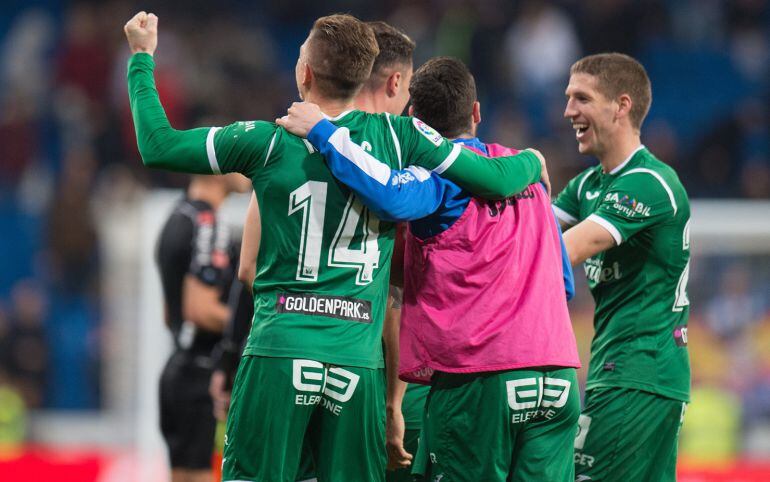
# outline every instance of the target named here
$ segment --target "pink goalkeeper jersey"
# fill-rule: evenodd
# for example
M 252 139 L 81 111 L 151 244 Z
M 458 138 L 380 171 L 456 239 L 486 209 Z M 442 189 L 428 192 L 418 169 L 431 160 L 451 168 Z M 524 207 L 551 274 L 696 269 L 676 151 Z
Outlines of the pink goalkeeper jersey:
M 404 295 L 400 335 L 400 377 L 408 382 L 428 383 L 434 370 L 455 373 L 483 372 L 545 366 L 580 367 L 580 362 L 566 302 L 559 237 L 547 192 L 538 184 L 533 184 L 520 194 L 502 201 L 489 201 L 472 198 L 464 212 L 450 228 L 434 237 L 422 240 L 407 232 L 405 252 Z M 489 156 L 514 155 L 517 151 L 495 144 L 487 144 Z

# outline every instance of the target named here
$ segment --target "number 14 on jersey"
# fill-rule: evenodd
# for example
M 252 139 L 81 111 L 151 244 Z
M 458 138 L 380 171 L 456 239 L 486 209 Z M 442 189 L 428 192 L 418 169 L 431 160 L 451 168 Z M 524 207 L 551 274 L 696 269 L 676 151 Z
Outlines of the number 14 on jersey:
M 379 227 L 379 220 L 351 194 L 343 210 L 343 215 L 337 228 L 328 253 L 327 266 L 332 267 L 357 269 L 356 284 L 366 285 L 372 282 L 374 270 L 378 267 L 380 253 L 378 245 Z M 290 193 L 288 216 L 300 212 L 302 216 L 302 229 L 299 249 L 296 279 L 302 281 L 317 282 L 322 254 L 323 233 L 326 211 L 328 182 L 308 181 Z M 351 247 L 360 223 L 362 227 L 359 247 Z

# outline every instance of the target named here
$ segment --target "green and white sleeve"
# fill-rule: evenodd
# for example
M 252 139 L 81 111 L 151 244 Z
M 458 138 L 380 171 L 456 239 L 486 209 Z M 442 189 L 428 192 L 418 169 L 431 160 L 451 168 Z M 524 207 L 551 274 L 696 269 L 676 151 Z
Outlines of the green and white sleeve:
M 573 226 L 579 222 L 580 204 L 580 197 L 583 185 L 587 177 L 593 174 L 593 168 L 581 173 L 569 181 L 562 191 L 558 195 L 553 203 L 553 210 L 558 219 L 569 226 Z
M 393 125 L 401 143 L 405 164 L 422 166 L 456 183 L 474 195 L 489 199 L 507 198 L 524 190 L 528 185 L 540 181 L 541 165 L 536 155 L 525 150 L 516 155 L 496 158 L 487 158 L 446 140 L 432 128 L 416 118 L 402 117 L 392 117 Z
M 136 53 L 128 61 L 128 88 L 130 105 L 135 127 L 138 148 L 145 166 L 181 172 L 200 174 L 211 174 L 215 172 L 209 163 L 206 150 L 207 136 L 211 133 L 211 128 L 200 128 L 188 130 L 176 130 L 171 127 L 158 95 L 153 74 L 155 64 L 152 56 L 145 53 Z
M 264 155 L 266 149 L 276 141 L 277 131 L 275 124 L 261 121 L 238 122 L 224 127 L 210 127 L 181 130 L 174 129 L 170 124 L 159 98 L 153 74 L 155 64 L 152 56 L 145 53 L 137 53 L 130 58 L 128 66 L 128 87 L 131 109 L 137 137 L 137 144 L 145 166 L 195 174 L 221 174 L 231 172 L 239 172 L 251 177 L 259 166 L 259 161 Z
M 585 219 L 596 223 L 608 230 L 618 245 L 641 231 L 673 218 L 679 208 L 672 190 L 662 176 L 650 169 L 631 169 L 615 182 L 595 211 Z

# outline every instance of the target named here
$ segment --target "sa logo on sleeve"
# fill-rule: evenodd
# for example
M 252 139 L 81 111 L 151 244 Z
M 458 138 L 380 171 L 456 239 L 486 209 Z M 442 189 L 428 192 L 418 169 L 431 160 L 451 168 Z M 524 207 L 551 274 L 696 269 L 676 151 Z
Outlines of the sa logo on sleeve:
M 413 120 L 414 127 L 425 137 L 436 146 L 440 146 L 443 141 L 443 137 L 434 129 L 419 119 L 415 117 Z

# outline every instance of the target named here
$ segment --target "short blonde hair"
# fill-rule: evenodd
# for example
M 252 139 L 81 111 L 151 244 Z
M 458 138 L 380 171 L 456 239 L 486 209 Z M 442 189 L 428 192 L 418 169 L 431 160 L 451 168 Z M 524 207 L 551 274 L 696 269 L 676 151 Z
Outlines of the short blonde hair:
M 624 94 L 628 94 L 633 102 L 629 116 L 632 124 L 636 129 L 640 129 L 643 122 L 648 113 L 652 101 L 651 82 L 643 66 L 637 61 L 628 55 L 617 53 L 602 53 L 584 57 L 573 64 L 570 70 L 570 74 L 584 73 L 596 77 L 599 91 L 609 99 L 615 99 Z
M 327 97 L 334 99 L 349 99 L 355 96 L 358 91 L 369 77 L 376 57 L 380 53 L 372 28 L 355 17 L 345 14 L 335 14 L 317 19 L 310 32 L 307 43 L 309 64 L 313 71 L 319 91 Z

